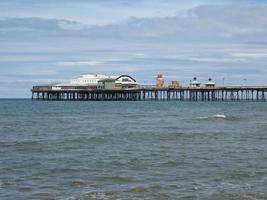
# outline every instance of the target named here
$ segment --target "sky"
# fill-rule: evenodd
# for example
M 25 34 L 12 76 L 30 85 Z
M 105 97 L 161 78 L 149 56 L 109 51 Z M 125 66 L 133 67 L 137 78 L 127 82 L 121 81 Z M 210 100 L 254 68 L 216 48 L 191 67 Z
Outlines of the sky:
M 26 98 L 31 96 L 30 90 L 32 86 L 54 82 L 67 82 L 71 79 L 85 73 L 98 73 L 110 75 L 130 74 L 142 84 L 154 84 L 157 73 L 162 73 L 166 83 L 172 80 L 180 80 L 185 87 L 193 76 L 197 76 L 200 82 L 205 83 L 210 76 L 219 86 L 223 79 L 226 85 L 267 85 L 267 0 L 211 0 L 110 0 L 0 0 L 0 98 Z

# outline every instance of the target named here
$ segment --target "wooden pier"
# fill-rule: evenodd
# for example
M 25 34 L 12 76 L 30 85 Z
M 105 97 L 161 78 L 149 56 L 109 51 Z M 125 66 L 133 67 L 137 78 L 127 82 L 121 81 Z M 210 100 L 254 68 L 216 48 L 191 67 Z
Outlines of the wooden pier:
M 132 89 L 116 90 L 92 89 L 88 87 L 83 86 L 75 89 L 61 89 L 57 90 L 49 86 L 33 86 L 32 91 L 32 100 L 61 101 L 266 101 L 267 97 L 267 86 L 247 86 L 225 87 L 220 87 L 208 88 L 204 87 L 196 88 L 185 87 L 173 89 L 169 88 L 148 88 Z

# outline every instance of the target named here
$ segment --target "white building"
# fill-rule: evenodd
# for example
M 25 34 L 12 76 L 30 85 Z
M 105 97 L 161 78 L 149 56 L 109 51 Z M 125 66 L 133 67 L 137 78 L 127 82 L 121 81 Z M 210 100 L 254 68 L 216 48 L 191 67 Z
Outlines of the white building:
M 192 88 L 196 88 L 200 87 L 201 84 L 198 82 L 196 77 L 195 76 L 191 82 L 190 80 L 190 87 Z
M 102 79 L 98 81 L 98 87 L 96 88 L 100 89 L 111 90 L 115 89 L 115 79 L 111 78 L 105 78 L 107 79 Z
M 70 84 L 79 85 L 92 86 L 96 86 L 98 85 L 98 81 L 102 79 L 106 79 L 110 77 L 109 76 L 98 74 L 85 74 L 83 75 L 82 75 L 75 79 L 71 80 Z
M 204 85 L 209 88 L 214 88 L 215 86 L 215 82 L 213 82 L 211 78 L 209 78 L 207 83 Z
M 122 86 L 122 88 L 135 88 L 139 86 L 139 85 L 135 79 L 130 76 L 126 75 L 120 75 L 122 76 L 117 76 L 115 79 L 115 84 L 118 86 Z
M 79 88 L 86 86 L 95 89 L 99 88 L 100 89 L 110 89 L 119 88 L 124 89 L 135 88 L 139 87 L 139 85 L 135 79 L 130 76 L 126 75 L 116 76 L 109 76 L 98 74 L 84 74 L 75 79 L 71 80 L 69 83 L 59 84 L 54 84 L 52 88 L 53 90 L 72 89 L 81 89 Z M 112 85 L 115 84 L 114 86 Z

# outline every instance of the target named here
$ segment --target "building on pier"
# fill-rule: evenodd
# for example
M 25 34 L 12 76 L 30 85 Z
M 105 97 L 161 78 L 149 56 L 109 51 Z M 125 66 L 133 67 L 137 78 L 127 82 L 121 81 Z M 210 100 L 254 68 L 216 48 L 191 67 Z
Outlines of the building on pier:
M 171 81 L 171 82 L 168 87 L 171 89 L 176 89 L 181 88 L 180 82 L 178 81 Z
M 106 79 L 102 79 L 98 81 L 98 85 L 97 88 L 100 89 L 111 90 L 115 89 L 115 79 L 109 78 L 104 78 Z
M 162 74 L 158 74 L 156 80 L 156 87 L 159 88 L 163 88 L 164 86 L 164 82 L 163 75 Z
M 201 83 L 198 82 L 196 77 L 194 77 L 193 80 L 190 81 L 190 83 L 189 87 L 192 88 L 199 88 L 201 84 Z
M 84 74 L 75 79 L 71 80 L 70 84 L 75 85 L 80 85 L 93 86 L 97 86 L 99 80 L 109 78 L 109 76 L 98 74 Z
M 103 87 L 106 87 L 111 88 L 111 84 L 114 84 L 111 82 L 115 82 L 115 86 L 119 88 L 137 88 L 139 84 L 137 82 L 135 79 L 128 75 L 113 76 L 109 76 L 97 74 L 85 74 L 71 81 L 71 84 L 85 85 L 88 86 L 96 86 L 100 88 Z
M 135 79 L 128 75 L 113 76 L 109 76 L 98 74 L 84 74 L 75 79 L 72 80 L 68 83 L 57 83 L 47 85 L 52 87 L 50 88 L 55 91 L 60 90 L 67 90 L 80 89 L 85 87 L 88 89 L 122 89 L 139 88 L 139 84 L 138 83 Z
M 116 88 L 129 89 L 134 88 L 138 88 L 139 86 L 138 82 L 135 79 L 128 75 L 122 75 L 113 77 L 115 80 L 115 84 Z
M 215 82 L 213 82 L 211 78 L 209 78 L 207 83 L 204 85 L 208 88 L 214 88 L 215 86 Z

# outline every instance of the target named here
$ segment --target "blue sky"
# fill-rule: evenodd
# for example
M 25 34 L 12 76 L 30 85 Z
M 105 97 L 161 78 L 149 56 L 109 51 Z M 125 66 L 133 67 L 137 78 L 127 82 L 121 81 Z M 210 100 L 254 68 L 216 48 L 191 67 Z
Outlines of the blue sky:
M 198 76 L 201 82 L 205 82 L 211 75 L 219 85 L 225 79 L 226 84 L 244 84 L 244 78 L 251 85 L 267 85 L 267 1 L 252 1 L 248 0 L 226 1 L 205 0 L 201 1 L 152 0 L 74 0 L 0 0 L 0 98 L 7 97 L 29 97 L 31 85 L 60 81 L 65 82 L 81 73 L 130 74 L 137 78 L 140 83 L 154 83 L 154 78 L 157 73 L 163 73 L 167 83 L 171 80 L 180 80 L 185 86 L 193 76 Z

